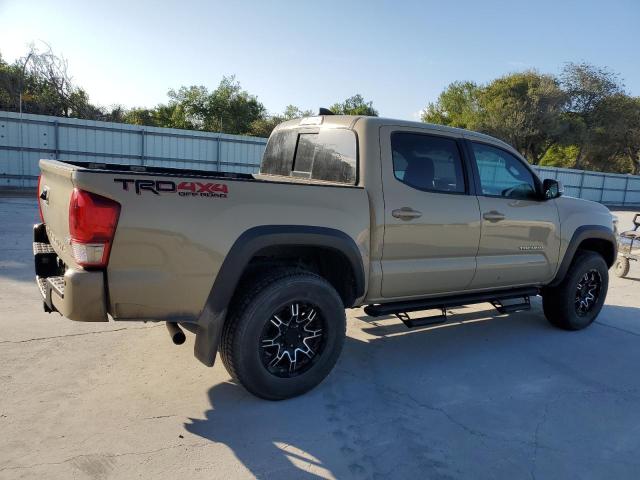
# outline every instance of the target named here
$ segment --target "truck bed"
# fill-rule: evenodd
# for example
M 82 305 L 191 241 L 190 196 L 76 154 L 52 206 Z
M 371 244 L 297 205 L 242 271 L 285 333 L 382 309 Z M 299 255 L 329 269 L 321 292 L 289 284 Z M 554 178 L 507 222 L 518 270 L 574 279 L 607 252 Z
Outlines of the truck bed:
M 365 188 L 299 179 L 290 181 L 247 174 L 87 162 L 40 160 L 42 174 L 39 194 L 47 190 L 47 202 L 40 200 L 48 241 L 68 272 L 86 271 L 75 261 L 69 240 L 69 202 L 74 189 L 89 192 L 120 203 L 120 212 L 107 266 L 99 277 L 104 279 L 104 310 L 116 320 L 150 320 L 195 321 L 201 312 L 225 257 L 241 235 L 250 229 L 259 226 L 295 225 L 332 227 L 346 233 L 358 244 L 364 258 L 368 258 L 369 242 L 369 205 Z

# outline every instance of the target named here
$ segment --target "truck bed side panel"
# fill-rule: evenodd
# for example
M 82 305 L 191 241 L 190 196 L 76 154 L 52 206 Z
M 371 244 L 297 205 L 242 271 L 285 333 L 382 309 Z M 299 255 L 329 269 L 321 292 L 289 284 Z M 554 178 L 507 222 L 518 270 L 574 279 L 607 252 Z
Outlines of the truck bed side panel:
M 110 314 L 116 319 L 195 320 L 201 311 L 225 256 L 242 233 L 251 228 L 262 225 L 305 225 L 329 227 L 343 231 L 355 241 L 361 252 L 367 279 L 369 259 L 369 208 L 367 196 L 363 188 L 325 185 L 280 183 L 242 180 L 165 177 L 85 170 L 78 170 L 75 175 L 75 186 L 117 200 L 122 206 L 107 272 Z M 151 188 L 136 188 L 135 180 L 146 181 Z

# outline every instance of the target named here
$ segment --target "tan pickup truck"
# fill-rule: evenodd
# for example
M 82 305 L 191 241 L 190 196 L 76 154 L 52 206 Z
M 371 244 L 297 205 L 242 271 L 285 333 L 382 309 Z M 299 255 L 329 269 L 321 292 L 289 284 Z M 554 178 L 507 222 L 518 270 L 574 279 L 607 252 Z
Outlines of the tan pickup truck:
M 529 308 L 529 296 L 542 295 L 545 315 L 552 324 L 570 331 L 587 327 L 601 310 L 608 289 L 608 268 L 616 261 L 615 223 L 609 211 L 600 204 L 562 196 L 562 186 L 552 180 L 541 182 L 523 158 L 511 146 L 486 135 L 434 125 L 369 117 L 320 115 L 282 123 L 270 136 L 259 174 L 251 175 L 148 167 L 42 160 L 38 194 L 42 223 L 34 226 L 34 250 L 37 280 L 47 309 L 77 321 L 165 321 L 176 343 L 184 341 L 183 328 L 195 333 L 195 357 L 210 367 L 219 351 L 229 373 L 255 395 L 273 400 L 296 396 L 314 387 L 330 372 L 340 353 L 345 336 L 345 308 L 364 306 L 369 316 L 395 315 L 410 327 L 446 320 L 447 307 L 490 301 L 502 313 Z M 415 312 L 435 309 L 443 315 L 417 318 Z

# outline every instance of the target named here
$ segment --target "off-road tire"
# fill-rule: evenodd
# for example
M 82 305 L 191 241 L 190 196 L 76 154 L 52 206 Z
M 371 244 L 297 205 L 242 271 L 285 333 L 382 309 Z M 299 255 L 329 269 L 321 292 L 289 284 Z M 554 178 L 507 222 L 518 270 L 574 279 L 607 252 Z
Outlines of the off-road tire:
M 630 262 L 628 258 L 621 256 L 619 256 L 616 261 L 614 268 L 614 274 L 618 277 L 622 278 L 626 276 L 629 272 L 630 268 Z
M 590 325 L 601 311 L 606 297 L 608 286 L 608 268 L 602 256 L 592 251 L 578 251 L 571 265 L 562 282 L 554 287 L 548 287 L 543 290 L 543 309 L 545 316 L 550 323 L 559 328 L 567 330 L 580 330 Z M 588 311 L 579 314 L 577 305 L 578 288 L 580 281 L 591 272 L 596 272 L 600 280 L 600 284 L 597 297 Z
M 223 329 L 220 350 L 222 361 L 230 375 L 251 393 L 259 397 L 270 400 L 282 400 L 300 395 L 314 388 L 330 373 L 338 358 L 343 347 L 346 331 L 346 317 L 343 302 L 334 288 L 323 278 L 311 272 L 294 269 L 279 269 L 269 273 L 263 273 L 253 279 L 250 284 L 241 286 L 245 290 L 233 303 Z M 260 347 L 260 340 L 263 330 L 274 314 L 282 307 L 295 302 L 305 302 L 312 303 L 323 317 L 327 335 L 323 339 L 323 348 L 308 370 L 290 378 L 282 378 L 271 373 L 263 363 Z

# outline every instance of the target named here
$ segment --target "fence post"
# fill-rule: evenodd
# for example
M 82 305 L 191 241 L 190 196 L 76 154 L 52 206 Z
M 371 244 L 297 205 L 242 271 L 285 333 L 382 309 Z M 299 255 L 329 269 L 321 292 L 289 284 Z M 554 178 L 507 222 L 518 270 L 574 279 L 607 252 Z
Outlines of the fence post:
M 605 188 L 606 180 L 608 177 L 606 174 L 602 176 L 602 185 L 600 189 L 600 197 L 599 201 L 601 204 L 604 196 L 604 192 Z
M 19 152 L 20 176 L 21 186 L 25 189 L 25 170 L 24 166 L 23 143 L 23 115 L 21 109 L 19 120 Z
M 623 198 L 622 205 L 625 206 L 626 204 L 627 195 L 629 187 L 629 178 L 630 180 L 629 174 L 627 174 L 626 179 L 624 192 L 623 194 Z
M 58 160 L 59 158 L 59 123 L 56 119 L 56 121 L 54 121 L 54 159 Z
M 221 139 L 219 135 L 216 140 L 216 150 L 217 148 L 216 155 L 216 169 L 219 173 L 221 170 Z
M 580 180 L 579 189 L 578 198 L 583 198 L 583 188 L 585 173 L 585 171 L 581 171 L 581 176 Z
M 141 139 L 141 165 L 145 165 L 145 131 L 143 128 L 141 131 L 140 129 Z

